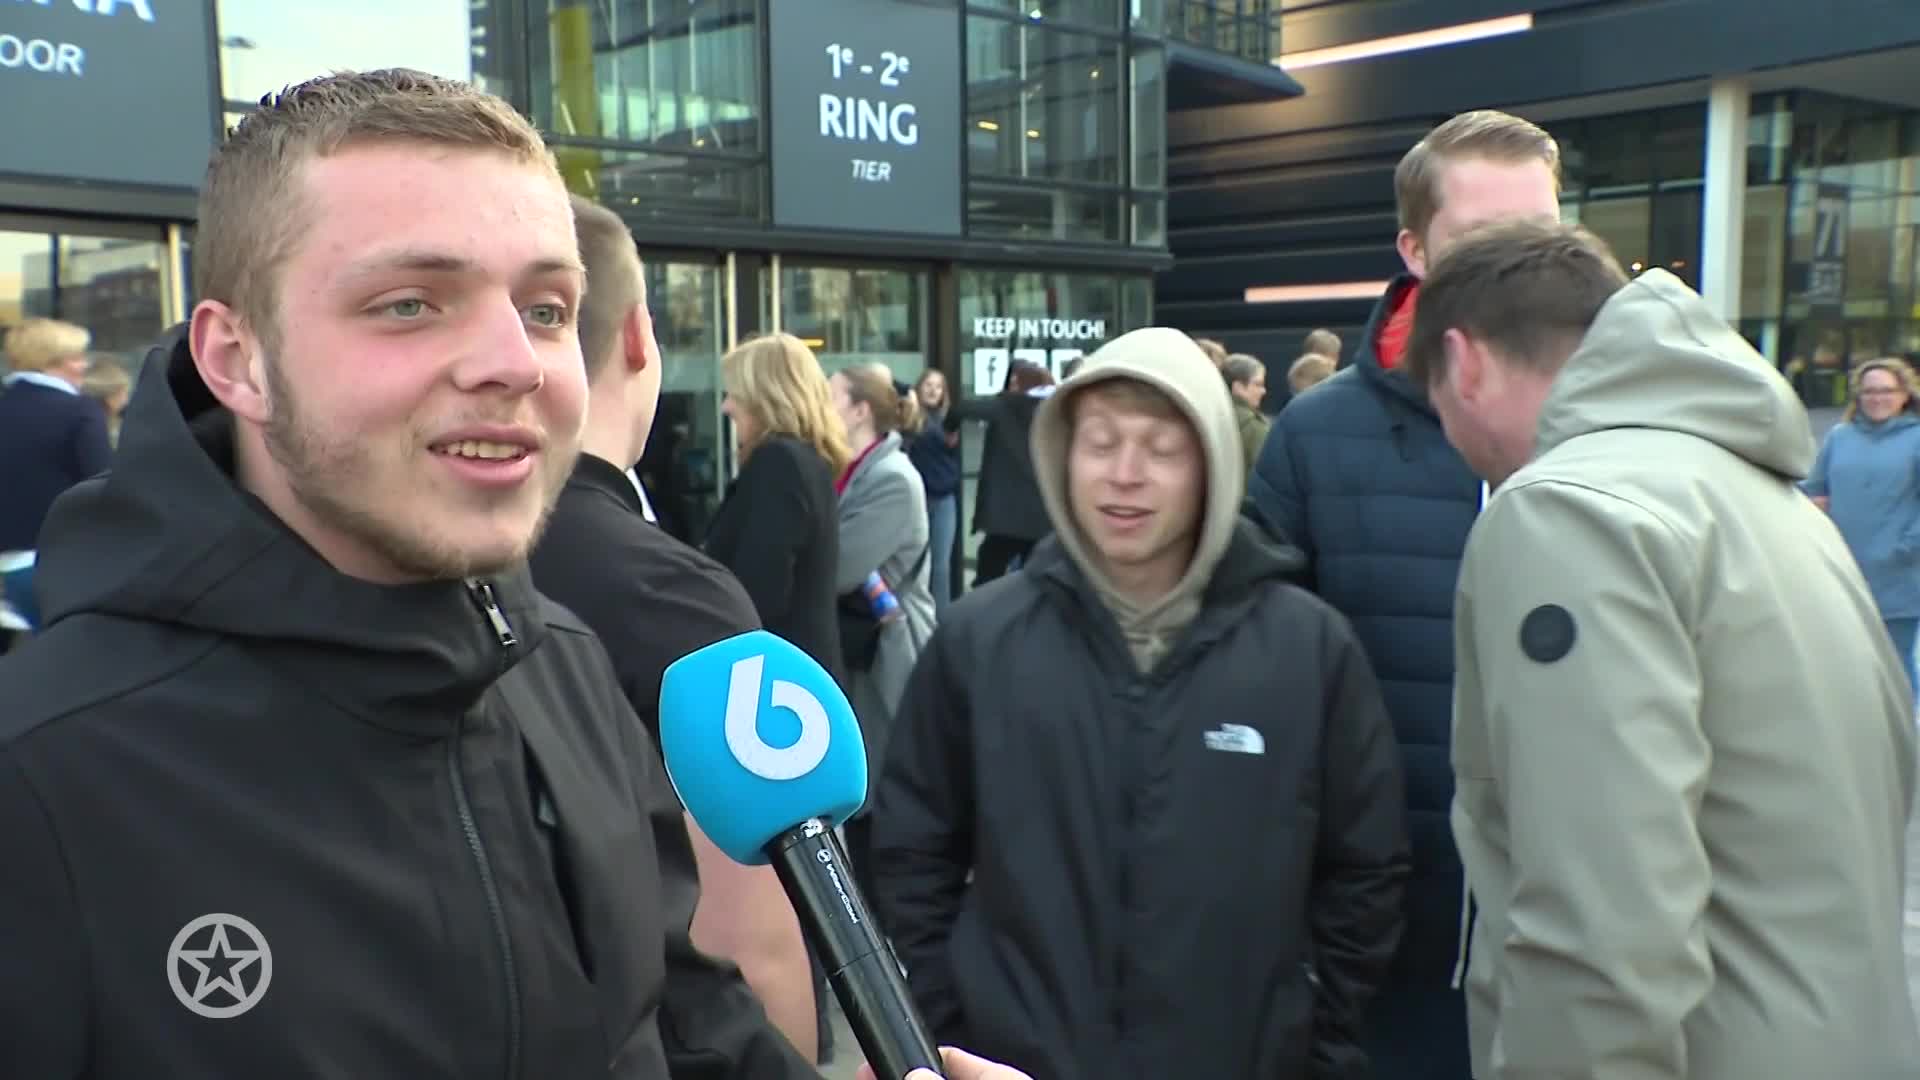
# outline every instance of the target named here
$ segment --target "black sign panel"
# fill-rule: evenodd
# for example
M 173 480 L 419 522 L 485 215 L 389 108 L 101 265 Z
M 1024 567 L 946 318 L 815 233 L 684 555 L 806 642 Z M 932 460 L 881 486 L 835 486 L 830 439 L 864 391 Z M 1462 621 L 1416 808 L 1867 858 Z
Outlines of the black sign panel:
M 778 226 L 957 236 L 961 230 L 961 73 L 960 16 L 956 5 L 942 7 L 900 0 L 771 0 L 770 7 L 773 219 Z
M 211 4 L 205 0 L 0 0 L 0 161 L 0 173 L 193 189 L 201 183 L 213 142 L 215 61 L 212 55 Z

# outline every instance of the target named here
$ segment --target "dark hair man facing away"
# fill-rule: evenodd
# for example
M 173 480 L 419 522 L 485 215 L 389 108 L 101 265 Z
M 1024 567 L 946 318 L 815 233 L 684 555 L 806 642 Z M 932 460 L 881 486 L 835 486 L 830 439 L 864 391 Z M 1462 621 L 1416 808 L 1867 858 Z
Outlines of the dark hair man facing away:
M 1467 235 L 1433 269 L 1415 326 L 1408 374 L 1428 390 L 1452 443 L 1495 489 L 1465 551 L 1457 608 L 1456 833 L 1478 908 L 1466 988 L 1477 1078 L 1633 1077 L 1642 1080 L 1890 1080 L 1920 1074 L 1920 1046 L 1902 946 L 1907 826 L 1916 780 L 1913 696 L 1860 571 L 1831 521 L 1797 490 L 1815 454 L 1806 412 L 1781 375 L 1680 280 L 1657 268 L 1630 282 L 1606 247 L 1580 227 L 1516 220 Z
M 645 519 L 631 469 L 641 456 L 652 425 L 661 387 L 662 360 L 653 332 L 641 263 L 629 230 L 613 211 L 575 195 L 571 205 L 589 289 L 580 306 L 578 325 L 588 384 L 588 408 L 581 453 L 529 562 L 539 590 L 577 614 L 605 641 L 625 695 L 657 744 L 659 690 L 665 666 L 704 646 L 760 626 L 751 601 L 726 569 Z M 692 925 L 693 943 L 736 963 L 783 1033 L 811 1062 L 818 1037 L 811 972 L 798 921 L 772 867 L 742 867 L 721 852 L 687 819 L 701 890 Z M 669 1011 L 689 987 L 668 982 Z M 795 1060 L 787 1074 L 815 1076 Z
M 587 389 L 574 322 L 584 285 L 567 192 L 540 135 L 502 100 L 420 72 L 333 75 L 287 90 L 245 117 L 215 153 L 201 194 L 193 319 L 149 356 L 126 419 L 118 467 L 59 498 L 43 531 L 39 579 L 48 628 L 0 668 L 0 1076 L 38 1080 L 317 1076 L 662 1080 L 672 1060 L 728 1063 L 728 1076 L 782 1075 L 794 1056 L 736 976 L 693 949 L 686 932 L 698 893 L 681 808 L 600 644 L 580 622 L 533 590 L 523 560 L 576 461 Z
M 1361 1009 L 1384 974 L 1397 938 L 1406 861 L 1401 777 L 1387 719 L 1369 666 L 1344 618 L 1286 581 L 1299 561 L 1237 516 L 1245 472 L 1226 383 L 1190 337 L 1151 327 L 1108 342 L 1038 410 L 1032 459 L 1054 529 L 1023 569 L 956 600 L 923 651 L 900 708 L 875 812 L 875 876 L 880 912 L 936 1033 L 1051 1080 L 1181 1076 L 1278 1080 L 1368 1075 L 1355 1041 Z
M 1378 677 L 1402 752 L 1415 871 L 1407 889 L 1407 930 L 1393 969 L 1370 1016 L 1368 1042 L 1380 1080 L 1469 1080 L 1465 1013 L 1452 977 L 1468 914 L 1459 859 L 1448 831 L 1453 784 L 1449 760 L 1452 685 L 1451 610 L 1459 559 L 1483 495 L 1480 481 L 1445 440 L 1436 414 L 1420 388 L 1399 369 L 1429 263 L 1469 229 L 1486 221 L 1511 217 L 1557 219 L 1558 151 L 1553 139 L 1532 123 L 1503 113 L 1484 111 L 1461 114 L 1435 128 L 1405 155 L 1397 170 L 1398 250 L 1407 272 L 1392 282 L 1360 340 L 1353 363 L 1292 402 L 1278 414 L 1248 483 L 1251 502 L 1266 526 L 1306 553 L 1312 588 L 1350 619 Z

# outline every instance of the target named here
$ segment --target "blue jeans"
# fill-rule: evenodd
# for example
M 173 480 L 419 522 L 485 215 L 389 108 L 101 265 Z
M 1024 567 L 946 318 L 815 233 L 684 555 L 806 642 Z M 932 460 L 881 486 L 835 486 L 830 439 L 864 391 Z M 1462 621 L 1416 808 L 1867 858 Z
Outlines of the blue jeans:
M 1920 631 L 1920 617 L 1904 617 L 1883 620 L 1895 650 L 1899 655 L 1910 687 L 1920 688 L 1920 680 L 1916 680 L 1916 663 L 1915 656 L 1917 631 Z
M 936 606 L 936 618 L 943 616 L 946 608 L 953 598 L 952 579 L 953 551 L 957 533 L 958 501 L 956 494 L 929 496 L 927 503 L 930 529 L 930 586 Z

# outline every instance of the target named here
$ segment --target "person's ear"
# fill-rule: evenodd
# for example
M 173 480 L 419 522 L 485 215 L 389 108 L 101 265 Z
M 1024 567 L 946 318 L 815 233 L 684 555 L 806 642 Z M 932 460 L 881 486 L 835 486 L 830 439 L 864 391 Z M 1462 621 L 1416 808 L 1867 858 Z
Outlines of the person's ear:
M 1449 328 L 1443 333 L 1442 344 L 1445 367 L 1443 378 L 1453 383 L 1455 394 L 1464 402 L 1478 399 L 1485 376 L 1485 354 L 1482 348 L 1458 328 Z
M 622 335 L 623 357 L 629 373 L 639 373 L 649 366 L 659 363 L 658 348 L 653 332 L 650 312 L 644 303 L 637 303 L 628 312 L 622 323 Z
M 1427 269 L 1425 245 L 1420 237 L 1410 230 L 1401 229 L 1396 238 L 1396 246 L 1407 272 L 1419 279 L 1425 279 Z
M 268 390 L 265 370 L 266 358 L 257 337 L 238 313 L 220 301 L 205 300 L 196 305 L 191 317 L 189 332 L 190 349 L 197 372 L 215 399 L 237 417 L 259 424 L 267 422 L 273 407 Z

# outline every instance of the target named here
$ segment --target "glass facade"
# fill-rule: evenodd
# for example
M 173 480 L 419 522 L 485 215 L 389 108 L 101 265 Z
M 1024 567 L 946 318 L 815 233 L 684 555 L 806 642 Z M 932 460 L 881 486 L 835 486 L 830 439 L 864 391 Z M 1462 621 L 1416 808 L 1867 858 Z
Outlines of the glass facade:
M 1844 405 L 1847 373 L 1864 360 L 1887 354 L 1920 360 L 1920 114 L 1887 105 L 1800 91 L 1757 95 L 1750 104 L 1740 300 L 1740 331 L 1788 375 L 1809 405 Z M 1703 104 L 1547 125 L 1561 142 L 1565 166 L 1564 217 L 1581 222 L 1607 241 L 1631 273 L 1661 265 L 1698 287 L 1706 112 Z
M 1164 247 L 1166 91 L 1164 50 L 1156 38 L 1157 20 L 1140 20 L 1140 4 L 1111 0 L 1040 0 L 1029 2 L 975 0 L 968 5 L 965 26 L 967 229 L 974 236 L 1023 240 Z
M 527 0 L 525 18 L 531 116 L 555 147 L 570 186 L 580 194 L 603 199 L 635 220 L 763 220 L 765 207 L 760 6 L 755 0 L 733 0 L 697 5 L 650 0 Z
M 116 354 L 132 371 L 164 326 L 178 315 L 168 297 L 179 277 L 171 270 L 163 226 L 114 227 L 103 223 L 0 215 L 0 330 L 31 317 L 55 317 L 86 327 L 92 334 L 92 349 Z
M 1698 288 L 1700 218 L 1704 187 L 1705 105 L 1693 105 L 1657 111 L 1547 125 L 1561 144 L 1563 159 L 1563 217 L 1579 221 L 1610 245 L 1623 264 L 1636 274 L 1650 266 L 1662 266 Z
M 673 0 L 354 0 L 302 7 L 266 0 L 218 0 L 223 84 L 229 124 L 263 95 L 330 70 L 407 66 L 473 82 L 514 102 L 547 134 L 573 190 L 605 201 L 634 223 L 763 225 L 770 221 L 764 0 L 723 0 L 691 5 Z M 1190 16 L 1169 17 L 1166 0 L 964 0 L 967 235 L 1024 241 L 1165 247 L 1166 64 L 1160 36 L 1184 28 Z M 1264 3 L 1227 20 L 1266 20 Z M 1233 5 L 1215 4 L 1207 18 L 1217 23 Z
M 1280 0 L 1133 0 L 1136 23 L 1164 21 L 1170 34 L 1183 40 L 1258 63 L 1267 63 L 1281 54 L 1280 39 L 1282 8 L 1300 8 L 1300 3 L 1285 3 Z

